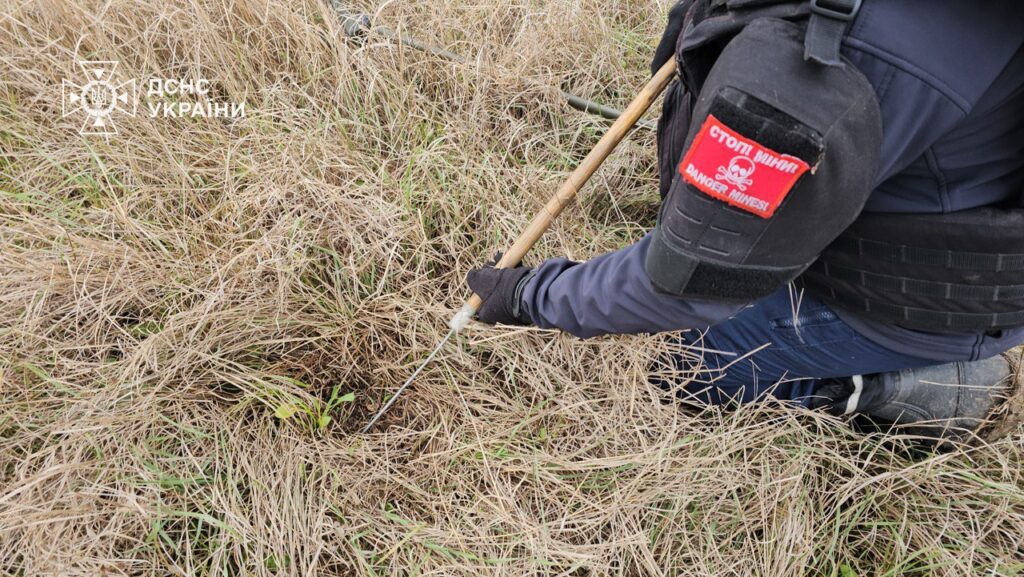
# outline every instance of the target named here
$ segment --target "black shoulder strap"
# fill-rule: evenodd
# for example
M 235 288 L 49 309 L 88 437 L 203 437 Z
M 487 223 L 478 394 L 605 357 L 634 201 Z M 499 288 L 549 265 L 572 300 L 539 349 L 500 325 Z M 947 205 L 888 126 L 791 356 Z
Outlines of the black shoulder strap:
M 861 0 L 810 0 L 810 15 L 806 33 L 804 59 L 817 62 L 824 65 L 831 66 L 840 65 L 840 46 L 849 24 L 855 17 L 861 6 Z

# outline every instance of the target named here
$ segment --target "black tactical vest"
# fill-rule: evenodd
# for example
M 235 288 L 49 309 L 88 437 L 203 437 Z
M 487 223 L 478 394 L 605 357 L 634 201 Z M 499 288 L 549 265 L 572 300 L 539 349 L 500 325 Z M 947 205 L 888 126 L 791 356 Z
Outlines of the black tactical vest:
M 799 279 L 810 293 L 831 304 L 874 319 L 913 329 L 940 332 L 981 332 L 1024 326 L 1024 205 L 991 207 L 934 215 L 864 213 L 825 250 L 818 259 Z
M 839 176 L 845 168 L 826 165 L 825 181 L 813 169 L 802 176 L 782 204 L 760 217 L 787 222 L 784 227 L 757 219 L 759 205 L 741 206 L 736 202 L 755 203 L 737 191 L 767 170 L 740 158 L 720 168 L 718 175 L 687 174 L 679 161 L 708 136 L 707 123 L 723 119 L 724 125 L 757 139 L 760 134 L 737 110 L 733 86 L 739 83 L 742 103 L 744 90 L 755 91 L 760 82 L 727 77 L 746 62 L 732 53 L 727 72 L 714 68 L 730 44 L 751 24 L 757 23 L 762 41 L 766 32 L 794 33 L 782 24 L 763 24 L 771 21 L 795 24 L 803 35 L 805 60 L 842 68 L 837 49 L 847 23 L 855 16 L 860 1 L 838 0 L 799 2 L 780 0 L 687 0 L 687 19 L 676 46 L 681 81 L 669 88 L 660 118 L 658 145 L 661 194 L 666 197 L 646 265 L 656 289 L 677 295 L 740 300 L 759 298 L 792 279 L 825 302 L 870 318 L 916 330 L 943 332 L 976 332 L 1024 326 L 1024 190 L 1015 203 L 938 215 L 858 213 L 867 194 Z M 788 153 L 784 158 L 803 159 L 810 165 L 850 142 L 814 140 L 814 116 L 794 119 L 770 106 L 750 109 L 767 123 L 806 120 L 812 125 L 807 142 L 785 136 L 769 141 L 772 149 Z M 855 198 L 831 216 L 815 200 L 834 192 L 839 183 Z M 771 66 L 782 73 L 801 75 L 804 82 L 817 72 L 780 59 Z M 849 128 L 860 148 L 873 146 L 870 131 L 856 125 Z M 827 249 L 813 256 L 799 255 L 801 237 Z M 800 215 L 824 223 L 826 230 L 801 228 Z M 780 260 L 776 251 L 797 252 L 790 261 Z M 786 109 L 786 96 L 768 103 Z M 815 158 L 813 145 L 824 145 L 824 154 Z M 866 113 L 854 122 L 869 122 L 872 115 Z M 827 109 L 833 103 L 807 103 Z M 849 149 L 838 156 L 850 159 Z M 766 75 L 762 82 L 779 81 Z

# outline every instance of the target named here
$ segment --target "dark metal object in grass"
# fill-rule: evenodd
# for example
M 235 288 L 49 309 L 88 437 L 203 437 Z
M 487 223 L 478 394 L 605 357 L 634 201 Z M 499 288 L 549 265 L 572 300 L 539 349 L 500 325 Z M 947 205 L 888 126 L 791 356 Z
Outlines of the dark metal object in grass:
M 453 52 L 426 44 L 417 39 L 397 32 L 388 28 L 379 26 L 372 26 L 370 19 L 367 15 L 351 13 L 344 8 L 338 0 L 330 0 L 332 6 L 341 18 L 345 35 L 350 38 L 359 39 L 366 36 L 370 32 L 412 48 L 455 62 L 466 64 L 466 59 Z M 622 111 L 572 94 L 562 89 L 561 93 L 569 105 L 578 110 L 614 121 L 621 115 Z M 656 123 L 640 119 L 635 125 L 647 129 L 656 130 Z

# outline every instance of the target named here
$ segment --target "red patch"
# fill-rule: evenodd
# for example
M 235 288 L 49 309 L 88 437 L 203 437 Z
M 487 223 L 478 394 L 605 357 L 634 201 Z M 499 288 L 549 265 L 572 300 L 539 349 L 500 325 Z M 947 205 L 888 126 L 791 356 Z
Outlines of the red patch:
M 806 162 L 790 155 L 780 154 L 732 130 L 712 115 L 709 115 L 679 166 L 680 174 L 693 186 L 713 197 L 763 218 L 770 218 L 800 177 L 810 168 Z

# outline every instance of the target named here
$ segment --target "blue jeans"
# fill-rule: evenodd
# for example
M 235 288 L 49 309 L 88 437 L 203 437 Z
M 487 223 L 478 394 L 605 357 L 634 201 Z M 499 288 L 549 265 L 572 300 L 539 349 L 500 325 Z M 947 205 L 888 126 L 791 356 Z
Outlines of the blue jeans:
M 879 345 L 858 333 L 836 315 L 827 305 L 804 294 L 796 315 L 789 287 L 784 287 L 777 292 L 754 303 L 730 319 L 712 327 L 705 332 L 693 330 L 682 333 L 677 344 L 683 346 L 667 360 L 670 369 L 680 378 L 670 378 L 658 371 L 651 380 L 665 388 L 681 387 L 679 397 L 709 404 L 746 403 L 767 395 L 809 406 L 816 388 L 826 380 L 942 364 L 938 361 L 912 356 Z

